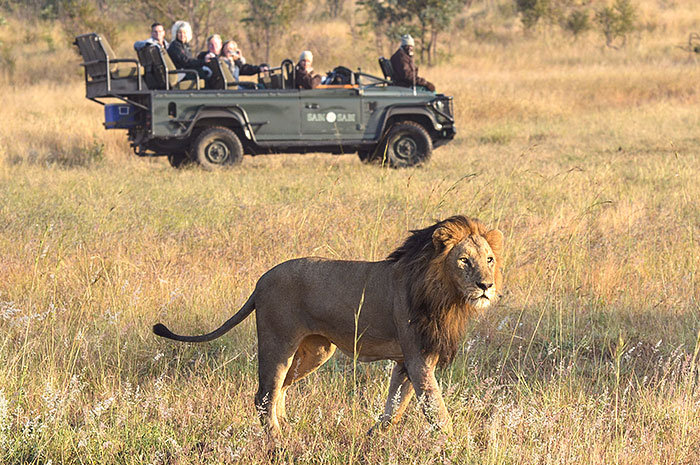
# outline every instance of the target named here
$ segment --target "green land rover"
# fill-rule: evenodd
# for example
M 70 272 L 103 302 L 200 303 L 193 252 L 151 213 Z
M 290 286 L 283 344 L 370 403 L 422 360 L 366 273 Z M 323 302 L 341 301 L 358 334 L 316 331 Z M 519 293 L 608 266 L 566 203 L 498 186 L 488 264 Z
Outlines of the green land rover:
M 381 57 L 379 62 L 385 77 L 381 78 L 340 66 L 328 73 L 320 87 L 308 90 L 294 89 L 294 62 L 285 59 L 280 66 L 258 75 L 256 82 L 236 82 L 226 67 L 216 60 L 211 61 L 212 76 L 204 83 L 193 70 L 175 70 L 167 54 L 155 46 L 139 50 L 137 59 L 116 58 L 107 41 L 97 33 L 78 35 L 75 42 L 82 56 L 85 73 L 86 97 L 105 106 L 105 128 L 126 130 L 133 150 L 139 156 L 166 156 L 174 168 L 194 161 L 206 169 L 214 169 L 240 163 L 244 154 L 327 152 L 337 154 L 357 153 L 361 160 L 396 167 L 408 167 L 427 162 L 434 149 L 453 139 L 455 134 L 452 97 L 434 93 L 422 88 L 408 88 L 392 85 L 390 63 Z

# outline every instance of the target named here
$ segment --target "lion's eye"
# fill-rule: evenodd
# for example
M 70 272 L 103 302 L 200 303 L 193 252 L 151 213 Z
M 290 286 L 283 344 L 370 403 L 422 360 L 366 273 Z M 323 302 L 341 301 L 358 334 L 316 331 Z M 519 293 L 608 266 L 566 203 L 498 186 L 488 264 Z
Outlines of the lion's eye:
M 487 263 L 489 264 L 493 264 L 494 260 L 494 258 L 492 257 L 488 257 L 487 259 Z
M 469 258 L 465 257 L 461 257 L 459 260 L 460 263 L 466 266 L 471 267 L 471 262 Z

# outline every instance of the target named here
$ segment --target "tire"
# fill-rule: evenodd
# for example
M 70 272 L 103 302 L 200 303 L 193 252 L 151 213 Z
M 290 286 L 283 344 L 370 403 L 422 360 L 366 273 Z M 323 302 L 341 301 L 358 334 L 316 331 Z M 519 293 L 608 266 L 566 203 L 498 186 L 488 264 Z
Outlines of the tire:
M 243 147 L 238 137 L 232 130 L 222 127 L 211 127 L 202 131 L 196 138 L 192 144 L 192 148 L 191 152 L 195 160 L 206 170 L 214 170 L 229 167 L 241 163 L 243 156 Z
M 174 154 L 167 155 L 168 162 L 172 167 L 177 169 L 182 168 L 192 163 L 192 161 L 186 153 L 180 153 Z
M 402 168 L 420 165 L 428 161 L 432 153 L 432 141 L 426 129 L 421 125 L 412 121 L 405 121 L 396 124 L 391 127 L 381 144 L 377 148 L 374 154 L 373 161 L 380 163 L 384 160 L 386 153 L 386 164 L 393 168 Z

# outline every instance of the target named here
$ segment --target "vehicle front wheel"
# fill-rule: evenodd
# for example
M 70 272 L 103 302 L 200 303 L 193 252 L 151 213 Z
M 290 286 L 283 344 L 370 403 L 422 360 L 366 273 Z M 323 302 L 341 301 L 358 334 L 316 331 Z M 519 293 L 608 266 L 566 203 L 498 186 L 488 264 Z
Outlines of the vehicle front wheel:
M 241 163 L 243 156 L 243 147 L 238 137 L 232 130 L 222 127 L 211 127 L 201 132 L 192 144 L 192 152 L 193 156 L 202 167 L 207 170 L 213 170 L 232 166 Z
M 374 157 L 375 161 L 380 163 L 384 160 L 387 165 L 394 168 L 401 168 L 419 165 L 429 160 L 432 153 L 432 141 L 429 134 L 423 126 L 413 121 L 405 121 L 392 126 L 385 138 L 384 143 L 378 146 Z

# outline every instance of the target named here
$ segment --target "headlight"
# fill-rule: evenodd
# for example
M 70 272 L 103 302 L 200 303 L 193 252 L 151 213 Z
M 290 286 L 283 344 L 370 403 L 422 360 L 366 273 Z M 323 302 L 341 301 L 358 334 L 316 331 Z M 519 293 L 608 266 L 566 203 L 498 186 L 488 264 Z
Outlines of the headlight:
M 443 101 L 441 100 L 435 100 L 437 101 L 433 101 L 433 107 L 437 110 L 441 112 L 443 112 L 445 107 L 445 105 Z

